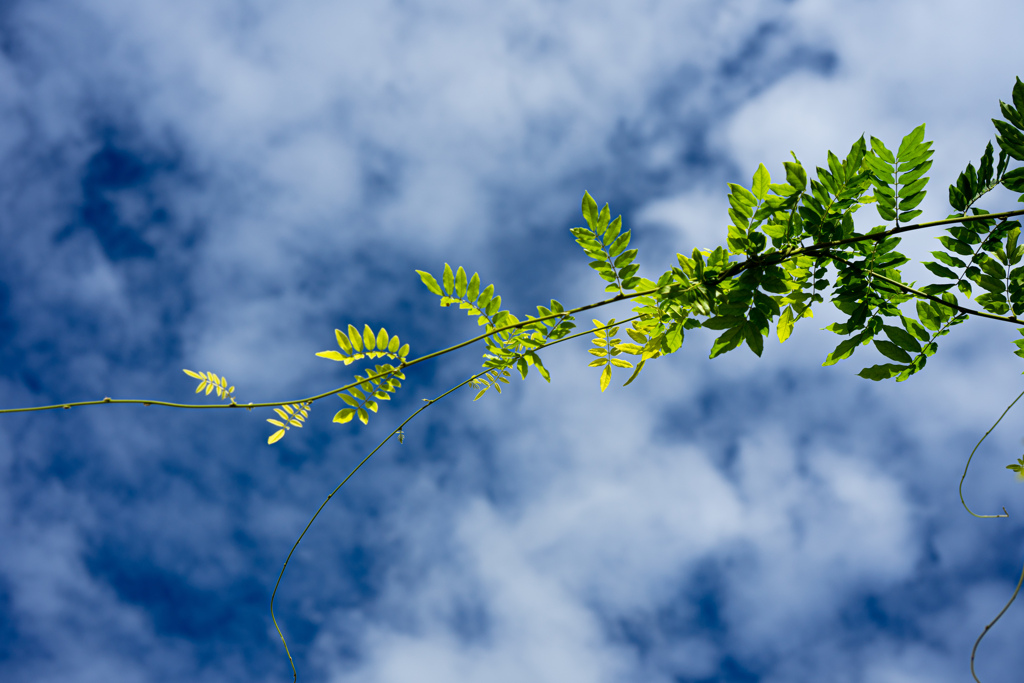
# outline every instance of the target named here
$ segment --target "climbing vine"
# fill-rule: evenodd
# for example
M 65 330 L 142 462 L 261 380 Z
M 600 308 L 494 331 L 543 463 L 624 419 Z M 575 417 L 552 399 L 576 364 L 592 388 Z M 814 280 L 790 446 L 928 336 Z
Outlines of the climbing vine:
M 316 402 L 336 394 L 345 405 L 332 418 L 342 424 L 358 419 L 364 425 L 401 386 L 408 368 L 482 342 L 482 370 L 422 405 L 372 450 L 325 500 L 296 541 L 279 575 L 270 604 L 273 618 L 273 600 L 293 552 L 323 508 L 365 462 L 395 435 L 402 441 L 405 426 L 427 408 L 467 385 L 476 388 L 475 400 L 511 381 L 515 373 L 525 380 L 531 367 L 547 382 L 552 380 L 540 353 L 555 344 L 586 336 L 592 339 L 590 366 L 599 370 L 598 387 L 605 392 L 617 370 L 632 370 L 623 384 L 631 384 L 649 362 L 680 350 L 688 330 L 702 328 L 719 332 L 710 349 L 711 359 L 745 346 L 759 357 L 773 328 L 780 343 L 789 339 L 797 322 L 814 316 L 815 307 L 832 304 L 844 318 L 824 328 L 841 339 L 822 364 L 835 365 L 869 344 L 885 359 L 858 372 L 866 380 L 903 382 L 922 370 L 938 349 L 940 339 L 972 317 L 985 317 L 1016 326 L 1021 336 L 1012 352 L 1024 359 L 1024 313 L 1024 255 L 1019 210 L 989 213 L 979 203 L 998 186 L 1024 197 L 1024 166 L 1010 166 L 1024 161 L 1024 85 L 1018 77 L 1009 103 L 1000 102 L 1001 120 L 994 120 L 996 145 L 987 144 L 977 166 L 970 162 L 948 190 L 949 215 L 943 219 L 913 223 L 921 215 L 934 153 L 923 124 L 910 131 L 893 150 L 876 137 L 858 138 L 842 158 L 830 150 L 812 176 L 796 156 L 784 162 L 776 183 L 765 164 L 758 165 L 749 187 L 730 182 L 727 232 L 724 245 L 677 255 L 677 263 L 654 279 L 642 277 L 629 230 L 586 192 L 581 203 L 584 225 L 570 230 L 610 297 L 568 309 L 555 299 L 520 317 L 505 309 L 493 285 L 482 286 L 480 275 L 445 263 L 439 279 L 426 270 L 417 271 L 424 286 L 439 298 L 440 307 L 461 309 L 481 327 L 480 334 L 447 348 L 414 358 L 396 334 L 351 324 L 334 332 L 338 348 L 315 354 L 346 365 L 386 359 L 353 375 L 353 381 L 322 394 L 276 402 L 238 403 L 225 377 L 212 372 L 183 371 L 199 382 L 195 392 L 218 398 L 222 403 L 186 404 L 147 399 L 111 399 L 0 410 L 9 413 L 120 403 L 202 409 L 272 408 L 270 445 L 303 426 Z M 905 280 L 902 268 L 912 260 L 900 252 L 901 234 L 940 228 L 933 260 L 921 262 L 935 280 L 922 285 Z M 621 321 L 593 319 L 593 328 L 576 332 L 576 315 L 623 301 L 632 302 L 632 315 Z M 855 227 L 854 213 L 872 204 L 882 223 L 863 231 Z M 977 639 L 971 657 L 972 676 L 978 643 L 1017 597 L 1020 583 L 1007 604 Z M 1024 479 L 1023 456 L 1006 468 Z M 278 627 L 290 663 L 287 641 Z

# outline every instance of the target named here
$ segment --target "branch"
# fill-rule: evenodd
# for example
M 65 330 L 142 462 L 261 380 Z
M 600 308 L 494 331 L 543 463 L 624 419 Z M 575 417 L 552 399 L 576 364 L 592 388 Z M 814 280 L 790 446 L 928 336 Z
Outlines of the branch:
M 860 265 L 829 253 L 828 258 L 841 262 L 867 273 L 880 280 L 918 297 L 930 300 L 965 314 L 998 320 L 1024 326 L 1024 321 L 1013 316 L 1001 316 L 964 307 L 957 304 L 950 304 L 939 297 L 933 296 L 881 275 L 871 270 L 866 270 Z

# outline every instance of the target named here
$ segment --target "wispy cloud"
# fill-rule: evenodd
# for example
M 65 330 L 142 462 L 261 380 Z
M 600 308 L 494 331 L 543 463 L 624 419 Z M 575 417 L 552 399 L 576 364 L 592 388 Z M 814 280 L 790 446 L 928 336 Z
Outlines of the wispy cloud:
M 724 182 L 746 181 L 762 160 L 774 171 L 791 150 L 812 167 L 865 132 L 893 141 L 924 120 L 938 143 L 928 214 L 946 215 L 944 184 L 984 148 L 998 99 L 1007 97 L 1022 49 L 998 31 L 1021 22 L 1014 3 L 991 3 L 967 13 L 956 3 L 699 2 L 599 3 L 164 3 L 62 1 L 12 4 L 1 12 L 0 100 L 0 395 L 5 406 L 105 396 L 192 397 L 181 367 L 226 373 L 243 401 L 309 395 L 349 377 L 312 353 L 331 347 L 334 326 L 385 325 L 424 353 L 463 338 L 476 328 L 457 312 L 437 309 L 412 272 L 451 261 L 481 272 L 517 308 L 551 296 L 576 304 L 601 292 L 568 236 L 584 189 L 624 213 L 650 271 L 673 263 L 675 252 L 718 244 L 725 226 Z M 544 356 L 555 382 L 531 381 L 473 404 L 460 394 L 433 407 L 334 499 L 290 564 L 277 608 L 304 679 L 348 681 L 963 681 L 972 640 L 1008 596 L 1018 570 L 1020 528 L 1013 518 L 985 525 L 959 510 L 955 487 L 965 453 L 1017 392 L 1006 332 L 981 324 L 947 339 L 926 372 L 905 385 L 867 385 L 846 364 L 816 367 L 831 347 L 824 314 L 804 323 L 784 347 L 707 362 L 708 335 L 693 332 L 679 355 L 653 363 L 634 385 L 600 394 L 578 347 L 557 347 Z M 477 363 L 465 357 L 412 371 L 401 394 L 365 428 L 330 426 L 331 405 L 318 403 L 305 429 L 268 448 L 260 415 L 115 407 L 0 419 L 0 641 L 0 678 L 19 681 L 284 680 L 291 674 L 267 612 L 268 593 L 292 541 L 332 485 L 405 413 Z M 1019 446 L 1010 424 L 993 435 L 964 491 L 990 512 L 1015 500 L 1002 461 Z M 980 663 L 986 676 L 1007 678 L 1024 665 L 1016 640 L 1024 619 L 1016 610 L 988 637 Z

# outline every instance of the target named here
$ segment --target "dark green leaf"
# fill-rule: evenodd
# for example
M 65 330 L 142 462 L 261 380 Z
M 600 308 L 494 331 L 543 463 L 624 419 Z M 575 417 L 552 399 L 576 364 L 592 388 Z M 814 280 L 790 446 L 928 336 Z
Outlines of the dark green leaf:
M 874 344 L 878 351 L 891 360 L 902 363 L 910 363 L 912 359 L 908 353 L 894 343 L 882 340 L 875 340 Z
M 933 161 L 928 161 L 905 173 L 900 175 L 900 183 L 903 185 L 908 185 L 920 180 L 928 180 L 921 177 L 931 168 Z
M 936 257 L 941 262 L 951 267 L 960 268 L 966 268 L 966 264 L 958 258 L 952 256 L 946 252 L 942 251 L 932 251 L 932 255 Z
M 749 347 L 759 358 L 762 354 L 763 350 L 764 339 L 757 326 L 750 322 L 746 322 L 743 327 L 743 336 Z
M 950 237 L 942 236 L 938 238 L 941 244 L 948 250 L 964 256 L 973 256 L 973 251 L 969 245 L 960 240 Z
M 715 340 L 710 353 L 710 358 L 714 358 L 736 348 L 743 341 L 742 326 L 729 328 L 728 330 Z
M 903 329 L 893 326 L 883 325 L 883 329 L 891 341 L 907 352 L 916 353 L 921 352 L 921 347 L 918 341 L 913 336 Z M 889 356 L 895 360 L 899 361 L 900 359 Z
M 1024 167 L 1007 172 L 1003 177 L 1002 182 L 1006 188 L 1014 192 L 1024 192 Z
M 704 321 L 703 320 L 702 327 L 714 330 L 722 330 L 741 325 L 745 322 L 743 317 L 735 316 L 717 316 Z
M 862 369 L 858 374 L 861 377 L 874 381 L 879 381 L 890 378 L 899 373 L 905 367 L 892 364 L 881 364 Z
M 944 266 L 933 262 L 923 262 L 924 267 L 937 276 L 949 279 L 957 279 L 958 276 L 955 273 Z

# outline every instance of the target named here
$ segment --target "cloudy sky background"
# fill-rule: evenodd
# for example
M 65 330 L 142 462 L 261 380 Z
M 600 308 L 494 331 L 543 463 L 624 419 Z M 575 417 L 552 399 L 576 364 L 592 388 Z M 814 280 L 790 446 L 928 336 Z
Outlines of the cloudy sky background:
M 824 2 L 259 2 L 44 1 L 4 3 L 0 20 L 0 405 L 11 407 L 104 397 L 190 400 L 194 386 L 181 367 L 224 373 L 243 402 L 296 398 L 331 389 L 352 375 L 313 353 L 332 347 L 335 326 L 385 326 L 423 354 L 469 337 L 477 328 L 457 311 L 440 310 L 413 270 L 439 271 L 445 261 L 476 271 L 520 314 L 554 297 L 571 307 L 601 296 L 601 284 L 570 237 L 584 189 L 625 217 L 648 277 L 675 262 L 675 252 L 719 245 L 724 239 L 726 182 L 747 182 L 760 161 L 779 175 L 791 149 L 811 168 L 867 131 L 892 145 L 923 120 L 937 150 L 925 218 L 946 216 L 946 187 L 994 134 L 990 121 L 1024 67 L 1024 6 L 1011 2 Z M 678 355 L 652 363 L 633 385 L 600 393 L 584 340 L 547 351 L 550 386 L 535 377 L 473 404 L 468 390 L 434 406 L 407 428 L 405 444 L 388 444 L 330 504 L 290 563 L 277 606 L 303 681 L 350 682 L 941 683 L 966 680 L 973 639 L 1009 597 L 1024 558 L 1023 490 L 1004 469 L 1020 452 L 1020 417 L 1013 413 L 981 450 L 964 493 L 979 512 L 1010 511 L 1010 520 L 975 521 L 959 506 L 957 483 L 971 446 L 1022 388 L 1013 330 L 981 320 L 956 329 L 923 374 L 906 383 L 872 384 L 855 376 L 872 351 L 828 369 L 819 364 L 837 342 L 822 311 L 758 359 L 744 349 L 709 362 L 710 335 L 693 332 Z M 325 495 L 399 420 L 479 367 L 470 351 L 413 368 L 400 394 L 365 427 L 331 425 L 336 399 L 315 405 L 307 427 L 268 447 L 266 414 L 112 406 L 0 417 L 0 680 L 21 682 L 286 681 L 292 674 L 268 614 L 269 593 L 289 547 Z M 985 681 L 1012 680 L 1024 667 L 1024 608 L 1017 608 L 989 634 L 978 655 Z M 932 235 L 906 240 L 908 254 L 926 255 Z M 1017 208 L 1013 197 L 998 195 L 987 209 Z

